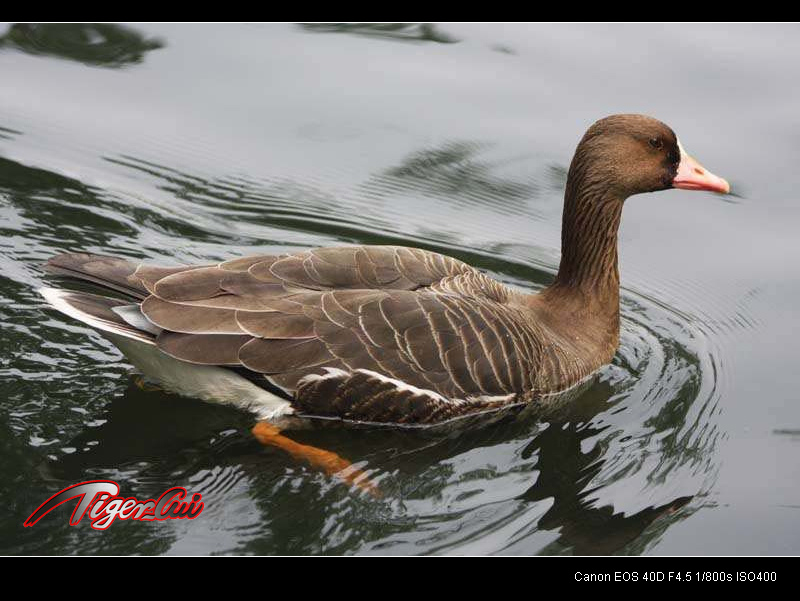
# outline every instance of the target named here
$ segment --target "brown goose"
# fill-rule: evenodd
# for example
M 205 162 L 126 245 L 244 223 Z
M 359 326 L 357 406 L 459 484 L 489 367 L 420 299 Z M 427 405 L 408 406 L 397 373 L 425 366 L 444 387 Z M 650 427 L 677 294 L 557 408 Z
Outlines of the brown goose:
M 521 403 L 570 387 L 610 361 L 619 343 L 619 278 L 617 264 L 617 234 L 624 200 L 631 195 L 674 187 L 728 193 L 728 182 L 706 171 L 684 151 L 672 130 L 652 117 L 619 114 L 596 122 L 580 141 L 569 170 L 563 216 L 561 265 L 554 283 L 539 294 L 527 294 L 508 288 L 460 261 L 428 251 L 394 246 L 358 246 L 316 249 L 288 255 L 239 258 L 210 266 L 154 267 L 119 258 L 82 254 L 63 254 L 48 261 L 49 272 L 92 282 L 124 294 L 129 301 L 48 287 L 41 292 L 54 307 L 104 332 L 141 371 L 174 390 L 204 399 L 235 404 L 270 419 L 289 414 L 326 416 L 368 422 L 428 424 Z

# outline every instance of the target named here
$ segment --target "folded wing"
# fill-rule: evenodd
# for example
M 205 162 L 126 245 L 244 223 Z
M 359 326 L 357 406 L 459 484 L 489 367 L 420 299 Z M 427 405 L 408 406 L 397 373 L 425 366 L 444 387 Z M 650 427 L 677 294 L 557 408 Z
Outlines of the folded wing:
M 103 270 L 118 269 L 121 285 L 142 295 L 141 313 L 161 330 L 155 340 L 160 350 L 183 361 L 207 365 L 242 366 L 259 373 L 293 397 L 302 411 L 385 421 L 411 421 L 443 417 L 532 391 L 537 358 L 535 325 L 529 323 L 514 302 L 517 294 L 460 261 L 435 253 L 403 247 L 354 246 L 312 250 L 291 255 L 250 257 L 197 268 L 162 268 L 95 261 Z

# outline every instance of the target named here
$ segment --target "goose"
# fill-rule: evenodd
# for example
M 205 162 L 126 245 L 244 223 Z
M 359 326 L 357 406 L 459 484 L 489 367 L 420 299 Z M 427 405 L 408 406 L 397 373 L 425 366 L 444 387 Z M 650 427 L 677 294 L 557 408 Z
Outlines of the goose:
M 158 267 L 123 258 L 81 253 L 62 254 L 48 260 L 46 272 L 95 284 L 118 293 L 112 296 L 51 287 L 40 290 L 51 306 L 96 329 L 111 340 L 141 372 L 168 389 L 197 398 L 230 404 L 253 412 L 267 425 L 290 416 L 308 416 L 384 424 L 427 425 L 532 402 L 575 385 L 612 360 L 619 342 L 619 283 L 617 239 L 623 203 L 629 196 L 672 188 L 729 193 L 730 185 L 687 154 L 672 129 L 654 118 L 630 114 L 609 116 L 594 123 L 579 142 L 569 169 L 564 198 L 560 266 L 552 284 L 536 295 L 512 289 L 459 260 L 438 253 L 402 246 L 348 246 L 314 249 L 293 253 L 235 258 L 213 265 Z M 280 430 L 264 425 L 256 435 L 274 441 Z

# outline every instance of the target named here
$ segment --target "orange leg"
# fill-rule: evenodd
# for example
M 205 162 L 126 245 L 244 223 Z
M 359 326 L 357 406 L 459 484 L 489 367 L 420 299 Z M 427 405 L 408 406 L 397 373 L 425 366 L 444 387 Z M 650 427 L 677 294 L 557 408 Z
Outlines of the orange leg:
M 134 384 L 140 389 L 146 392 L 153 392 L 157 391 L 164 392 L 164 389 L 152 383 L 145 380 L 143 376 L 139 375 L 134 375 L 132 379 Z
M 328 475 L 337 477 L 349 485 L 355 486 L 377 498 L 381 496 L 379 489 L 366 475 L 363 471 L 353 468 L 351 462 L 330 451 L 307 445 L 300 444 L 281 434 L 280 428 L 266 421 L 259 421 L 251 431 L 258 441 L 265 445 L 277 447 L 289 453 L 296 459 L 306 461 L 313 467 L 321 470 Z

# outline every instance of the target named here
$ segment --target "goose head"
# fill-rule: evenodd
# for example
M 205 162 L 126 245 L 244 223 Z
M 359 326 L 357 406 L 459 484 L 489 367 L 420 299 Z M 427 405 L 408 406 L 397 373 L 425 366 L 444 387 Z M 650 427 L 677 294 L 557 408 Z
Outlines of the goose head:
M 686 152 L 672 129 L 654 118 L 642 115 L 622 114 L 601 119 L 592 125 L 579 143 L 569 169 L 565 193 L 562 229 L 562 256 L 558 274 L 553 286 L 554 290 L 588 293 L 599 304 L 607 307 L 605 313 L 617 314 L 618 305 L 617 237 L 624 200 L 633 195 L 673 188 L 729 193 L 729 183 L 707 170 Z
M 599 120 L 590 127 L 579 144 L 570 171 L 574 179 L 582 183 L 583 193 L 596 186 L 602 186 L 616 198 L 623 199 L 636 194 L 674 188 L 728 193 L 730 189 L 728 182 L 710 172 L 686 152 L 673 130 L 659 120 L 644 115 L 625 114 L 615 115 Z

